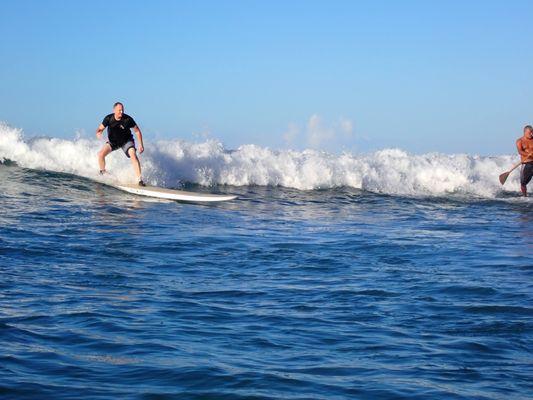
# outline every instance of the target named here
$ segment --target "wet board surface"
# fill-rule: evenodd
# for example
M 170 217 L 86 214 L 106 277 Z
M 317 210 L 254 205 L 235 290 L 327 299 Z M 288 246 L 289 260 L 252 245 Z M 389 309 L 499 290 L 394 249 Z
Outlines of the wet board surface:
M 133 184 L 112 184 L 113 187 L 133 194 L 157 198 L 193 202 L 218 202 L 234 200 L 238 196 L 230 195 L 209 194 L 203 193 L 198 193 L 179 190 L 162 188 L 153 186 L 147 186 L 143 187 Z

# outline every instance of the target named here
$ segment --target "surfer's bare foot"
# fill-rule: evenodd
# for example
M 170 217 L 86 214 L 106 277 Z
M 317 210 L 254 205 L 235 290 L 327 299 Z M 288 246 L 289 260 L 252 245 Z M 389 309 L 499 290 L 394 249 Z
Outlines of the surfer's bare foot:
M 104 169 L 105 170 L 100 170 L 99 173 L 101 175 L 103 175 L 107 173 L 108 172 Z
M 144 187 L 147 185 L 143 182 L 142 178 L 140 181 L 139 179 L 138 185 Z

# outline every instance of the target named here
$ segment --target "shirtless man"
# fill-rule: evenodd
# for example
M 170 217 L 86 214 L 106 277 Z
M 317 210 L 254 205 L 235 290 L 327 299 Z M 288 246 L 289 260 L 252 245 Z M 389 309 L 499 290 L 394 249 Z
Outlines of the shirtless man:
M 521 157 L 522 164 L 521 171 L 520 179 L 521 187 L 522 194 L 527 197 L 527 185 L 531 180 L 533 176 L 533 127 L 529 125 L 524 127 L 524 135 L 516 141 L 517 150 Z
M 137 178 L 139 186 L 145 186 L 141 176 L 141 168 L 140 163 L 136 154 L 135 142 L 131 133 L 131 127 L 135 131 L 139 144 L 139 153 L 143 153 L 144 149 L 143 144 L 142 133 L 132 117 L 124 113 L 124 107 L 122 103 L 118 102 L 114 104 L 112 114 L 107 115 L 99 126 L 96 132 L 97 138 L 101 138 L 106 126 L 108 131 L 108 141 L 98 153 L 98 158 L 100 170 L 100 174 L 106 173 L 105 166 L 105 157 L 111 152 L 120 148 L 123 150 L 127 157 L 131 159 L 133 168 Z

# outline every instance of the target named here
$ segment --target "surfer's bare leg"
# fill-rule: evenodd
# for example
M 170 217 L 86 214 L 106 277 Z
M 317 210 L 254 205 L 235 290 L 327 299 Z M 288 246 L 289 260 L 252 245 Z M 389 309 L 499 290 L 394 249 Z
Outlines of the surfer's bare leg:
M 135 148 L 132 147 L 128 149 L 128 154 L 130 158 L 138 181 L 142 180 L 141 179 L 141 168 L 140 163 L 136 154 Z
M 111 147 L 107 142 L 98 153 L 98 159 L 100 171 L 105 171 L 105 158 L 108 154 L 112 152 L 112 148 Z
M 525 185 L 521 185 L 521 191 L 524 197 L 527 197 L 527 186 Z

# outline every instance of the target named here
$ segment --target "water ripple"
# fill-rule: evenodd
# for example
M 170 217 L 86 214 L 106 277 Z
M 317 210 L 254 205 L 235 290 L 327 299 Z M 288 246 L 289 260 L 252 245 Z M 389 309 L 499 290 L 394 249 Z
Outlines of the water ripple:
M 533 266 L 532 210 L 530 203 L 382 196 L 345 188 L 308 192 L 277 188 L 233 188 L 245 200 L 216 206 L 183 205 L 171 202 L 148 202 L 77 177 L 24 170 L 14 166 L 0 166 L 5 191 L 0 196 L 0 325 L 0 398 L 43 398 L 236 399 L 526 399 L 533 391 L 530 381 L 533 330 L 530 273 Z M 44 190 L 54 184 L 54 192 Z

